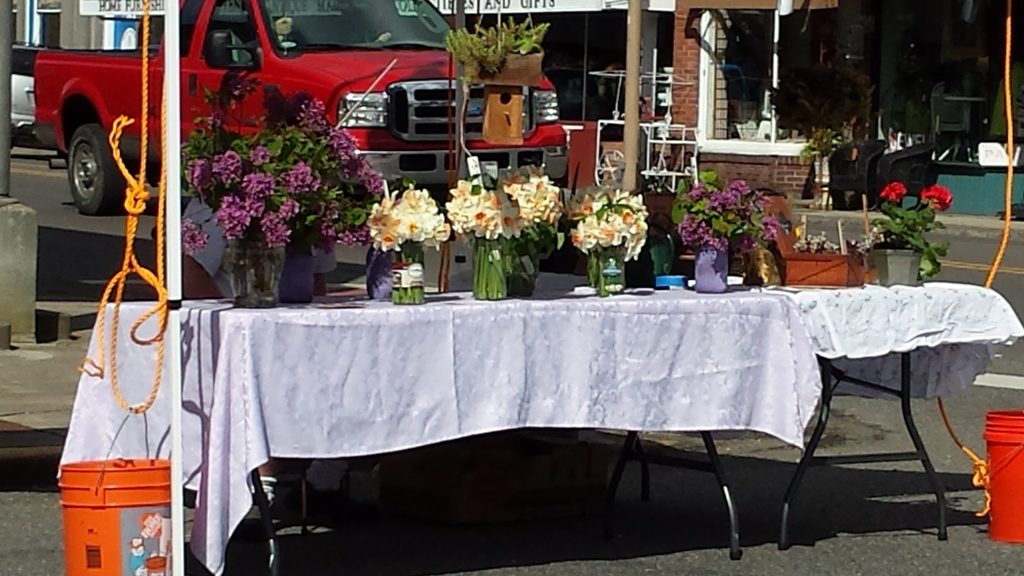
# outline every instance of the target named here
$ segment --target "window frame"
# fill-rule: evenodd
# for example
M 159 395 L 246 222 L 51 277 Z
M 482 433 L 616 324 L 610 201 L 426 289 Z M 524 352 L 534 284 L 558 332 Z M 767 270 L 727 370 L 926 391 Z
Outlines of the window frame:
M 707 48 L 716 46 L 717 24 L 708 9 L 701 14 L 700 23 L 699 80 L 697 121 L 698 127 L 698 143 L 702 153 L 719 153 L 745 155 L 778 156 L 792 157 L 801 155 L 805 142 L 777 142 L 777 116 L 773 105 L 771 115 L 771 141 L 765 142 L 736 139 L 718 139 L 707 136 L 713 133 L 714 74 L 713 55 Z M 772 88 L 778 88 L 779 64 L 779 45 L 781 24 L 779 10 L 770 10 L 773 14 L 772 69 Z

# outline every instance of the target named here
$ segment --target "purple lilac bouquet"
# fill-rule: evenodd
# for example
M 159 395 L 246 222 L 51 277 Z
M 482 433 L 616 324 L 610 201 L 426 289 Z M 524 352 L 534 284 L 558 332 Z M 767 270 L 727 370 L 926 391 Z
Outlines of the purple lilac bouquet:
M 686 183 L 674 205 L 676 219 L 679 224 L 679 233 L 684 244 L 695 249 L 705 247 L 723 251 L 733 248 L 743 251 L 748 251 L 765 242 L 774 240 L 779 232 L 780 224 L 776 217 L 763 213 L 769 201 L 763 192 L 752 188 L 744 180 L 733 180 L 723 187 L 716 172 L 702 172 L 692 184 Z
M 287 97 L 276 90 L 265 89 L 262 116 L 256 129 L 248 128 L 240 116 L 246 98 L 256 90 L 256 83 L 249 81 L 228 80 L 219 92 L 207 97 L 214 110 L 210 116 L 197 120 L 197 128 L 190 136 L 184 150 L 184 176 L 187 190 L 200 198 L 214 210 L 215 220 L 228 240 L 258 240 L 270 247 L 294 246 L 303 249 L 318 247 L 329 249 L 336 243 L 365 244 L 369 242 L 368 217 L 372 206 L 383 192 L 383 180 L 358 153 L 356 144 L 348 132 L 330 124 L 323 103 L 303 92 Z M 184 226 L 183 243 L 186 251 L 195 252 L 203 247 L 206 237 Z

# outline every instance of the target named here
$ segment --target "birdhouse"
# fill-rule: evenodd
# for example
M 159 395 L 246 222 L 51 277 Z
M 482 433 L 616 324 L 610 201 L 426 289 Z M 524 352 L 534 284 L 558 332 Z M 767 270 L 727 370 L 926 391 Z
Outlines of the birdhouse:
M 484 113 L 482 135 L 484 141 L 491 144 L 502 145 L 519 145 L 523 143 L 523 115 L 525 98 L 522 86 L 486 85 L 484 93 Z

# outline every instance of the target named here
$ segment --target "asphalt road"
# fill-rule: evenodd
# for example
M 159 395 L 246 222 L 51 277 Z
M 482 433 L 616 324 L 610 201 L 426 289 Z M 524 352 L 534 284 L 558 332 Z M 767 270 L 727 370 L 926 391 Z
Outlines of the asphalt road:
M 651 503 L 642 503 L 638 496 L 638 469 L 630 465 L 621 491 L 614 539 L 602 539 L 600 516 L 466 528 L 412 522 L 389 516 L 348 520 L 336 529 L 302 537 L 293 534 L 283 537 L 283 574 L 342 574 L 356 576 L 417 576 L 452 574 L 547 576 L 734 575 L 861 575 L 942 576 L 971 572 L 990 576 L 1019 575 L 1024 564 L 1024 547 L 990 542 L 985 521 L 974 516 L 982 494 L 970 488 L 970 464 L 947 436 L 931 402 L 914 401 L 918 425 L 948 492 L 950 541 L 936 541 L 936 509 L 920 467 L 899 464 L 813 469 L 793 513 L 793 531 L 797 546 L 784 553 L 776 549 L 780 501 L 799 452 L 758 434 L 719 441 L 740 513 L 744 560 L 728 561 L 724 507 L 710 475 L 653 466 Z M 40 227 L 39 282 L 41 301 L 94 301 L 118 263 L 123 235 L 121 218 L 82 218 L 69 203 L 64 171 L 50 170 L 40 159 L 16 158 L 11 181 L 14 195 L 38 211 Z M 62 573 L 64 562 L 59 502 L 52 479 L 60 446 L 59 436 L 51 444 L 26 451 L 0 451 L 0 576 L 50 576 Z M 842 397 L 835 402 L 832 423 L 821 445 L 825 454 L 909 449 L 897 403 Z M 1024 407 L 1024 391 L 976 387 L 949 402 L 950 418 L 967 444 L 983 452 L 981 429 L 986 410 Z M 994 241 L 963 237 L 950 229 L 953 247 L 941 280 L 981 283 L 994 249 Z M 228 576 L 263 574 L 264 547 L 255 541 L 253 526 L 245 525 L 231 544 Z M 996 285 L 1021 314 L 1024 303 L 1024 249 L 1009 252 L 1006 271 Z M 995 365 L 996 372 L 1024 374 L 1024 354 L 1011 348 Z M 657 438 L 678 448 L 697 448 L 699 439 L 659 434 Z M 146 219 L 141 229 L 147 234 L 153 220 Z M 204 575 L 193 562 L 189 574 Z

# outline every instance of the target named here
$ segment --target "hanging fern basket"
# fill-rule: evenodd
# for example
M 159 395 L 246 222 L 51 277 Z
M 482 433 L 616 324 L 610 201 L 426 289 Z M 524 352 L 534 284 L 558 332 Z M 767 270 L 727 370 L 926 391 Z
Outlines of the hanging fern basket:
M 489 86 L 526 87 L 540 87 L 543 77 L 542 67 L 544 54 L 540 52 L 523 55 L 513 54 L 506 56 L 502 68 L 493 74 L 484 72 L 474 67 L 469 71 L 473 83 Z

